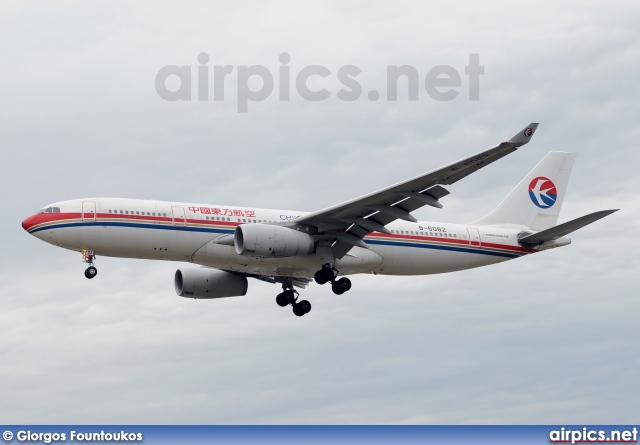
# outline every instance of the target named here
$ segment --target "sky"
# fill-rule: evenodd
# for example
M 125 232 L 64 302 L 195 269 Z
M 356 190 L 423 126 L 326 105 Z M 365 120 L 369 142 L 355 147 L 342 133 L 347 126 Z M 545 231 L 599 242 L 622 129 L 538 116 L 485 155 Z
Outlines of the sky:
M 0 417 L 3 423 L 250 424 L 530 424 L 635 423 L 640 416 L 639 262 L 640 215 L 639 140 L 640 6 L 637 2 L 567 1 L 517 5 L 512 2 L 243 2 L 3 2 L 0 8 L 0 124 L 2 217 L 0 229 L 5 255 L 0 256 Z M 175 296 L 172 274 L 183 264 L 100 257 L 96 279 L 85 280 L 80 254 L 48 245 L 22 231 L 21 221 L 51 202 L 96 195 L 313 211 L 377 190 L 507 140 L 530 122 L 541 122 L 533 141 L 522 149 L 451 186 L 442 210 L 427 208 L 414 213 L 422 220 L 466 223 L 487 214 L 549 150 L 578 152 L 560 223 L 603 208 L 622 210 L 573 234 L 570 246 L 489 267 L 449 274 L 412 277 L 354 276 L 350 292 L 338 297 L 325 286 L 312 285 L 302 293 L 314 309 L 301 319 L 275 305 L 276 285 L 255 281 L 245 297 L 202 302 Z M 276 88 L 266 100 L 248 102 L 247 113 L 237 111 L 243 90 L 238 67 L 261 65 L 274 75 Z M 156 75 L 167 65 L 192 67 L 192 100 L 164 101 L 156 90 Z M 451 66 L 462 78 L 456 99 L 441 102 L 428 96 L 424 84 L 428 71 L 440 65 Z M 400 83 L 398 101 L 386 100 L 386 66 L 412 65 L 420 75 L 419 100 L 408 100 L 406 84 Z M 232 65 L 223 101 L 213 101 L 213 80 L 209 81 L 209 100 L 198 100 L 198 67 Z M 296 90 L 294 77 L 311 64 L 327 67 L 331 75 L 309 79 L 310 89 L 326 88 L 332 95 L 324 101 L 306 101 Z M 355 101 L 340 101 L 337 72 L 349 64 L 359 68 L 363 95 Z M 464 73 L 470 54 L 477 54 L 485 72 L 480 77 L 478 100 L 469 100 L 469 77 Z M 290 54 L 291 99 L 279 101 L 280 54 Z M 175 76 L 165 83 L 170 90 L 181 87 Z M 256 92 L 263 84 L 254 77 L 247 86 Z M 370 90 L 382 92 L 378 101 L 368 100 Z M 197 62 L 200 52 L 210 56 L 207 65 Z

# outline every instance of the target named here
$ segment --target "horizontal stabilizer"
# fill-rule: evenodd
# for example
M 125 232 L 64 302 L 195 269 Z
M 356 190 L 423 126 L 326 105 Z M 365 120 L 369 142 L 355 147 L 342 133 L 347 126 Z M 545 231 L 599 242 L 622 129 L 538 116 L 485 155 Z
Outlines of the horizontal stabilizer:
M 619 210 L 620 209 L 615 209 L 611 210 L 605 210 L 592 213 L 542 231 L 522 238 L 518 241 L 525 243 L 532 244 L 540 244 L 546 241 L 550 241 L 558 239 L 583 227 L 609 215 Z

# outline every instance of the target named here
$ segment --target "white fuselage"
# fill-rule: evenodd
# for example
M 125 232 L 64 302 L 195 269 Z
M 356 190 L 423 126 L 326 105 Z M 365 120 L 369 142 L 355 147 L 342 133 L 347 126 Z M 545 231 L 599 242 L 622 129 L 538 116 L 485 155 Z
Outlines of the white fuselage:
M 53 212 L 39 213 L 26 219 L 23 223 L 25 230 L 44 241 L 60 247 L 76 251 L 93 250 L 97 256 L 106 256 L 190 262 L 215 268 L 264 276 L 297 276 L 309 278 L 323 265 L 323 259 L 315 254 L 283 258 L 260 258 L 238 255 L 229 240 L 238 225 L 249 223 L 281 224 L 291 222 L 305 214 L 304 212 L 116 198 L 93 198 L 60 202 L 48 206 Z M 386 226 L 392 234 L 372 232 L 364 240 L 370 248 L 354 247 L 346 256 L 336 261 L 335 266 L 342 274 L 371 273 L 391 275 L 417 275 L 441 273 L 478 267 L 504 261 L 538 251 L 519 246 L 517 238 L 522 229 L 466 225 L 420 221 L 413 223 L 399 220 Z

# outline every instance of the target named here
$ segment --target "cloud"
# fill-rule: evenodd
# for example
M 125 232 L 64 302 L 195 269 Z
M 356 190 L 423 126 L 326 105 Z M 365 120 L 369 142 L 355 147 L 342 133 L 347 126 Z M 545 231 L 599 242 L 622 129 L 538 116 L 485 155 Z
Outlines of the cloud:
M 67 3 L 53 9 L 20 4 L 7 7 L 0 20 L 0 48 L 4 56 L 0 137 L 2 141 L 3 254 L 0 282 L 1 415 L 9 423 L 631 423 L 637 419 L 639 335 L 636 319 L 639 266 L 634 247 L 640 234 L 637 136 L 638 6 L 630 1 L 616 8 L 601 2 L 544 3 L 523 11 L 504 1 L 491 7 L 462 1 L 439 5 L 331 3 L 305 8 L 286 2 L 215 5 L 184 2 L 132 6 Z M 579 152 L 561 222 L 599 209 L 619 208 L 623 210 L 574 234 L 572 246 L 485 268 L 438 276 L 410 277 L 356 276 L 351 292 L 338 298 L 326 287 L 312 285 L 302 294 L 313 303 L 313 312 L 300 319 L 275 305 L 276 286 L 253 281 L 246 297 L 213 301 L 191 301 L 174 296 L 172 280 L 177 264 L 99 257 L 97 279 L 84 280 L 79 254 L 55 249 L 24 233 L 19 222 L 49 202 L 89 196 L 118 196 L 311 211 L 344 201 L 432 169 L 502 141 L 533 120 L 542 123 L 533 143 L 452 187 L 443 209 L 415 212 L 424 220 L 467 222 L 486 214 L 549 149 Z M 418 102 L 377 100 L 304 102 L 295 94 L 289 102 L 278 102 L 275 94 L 264 102 L 250 103 L 248 114 L 236 113 L 235 81 L 231 78 L 225 102 L 165 102 L 154 91 L 154 77 L 163 65 L 197 65 L 197 54 L 208 52 L 213 64 L 262 65 L 277 73 L 279 53 L 290 52 L 292 73 L 309 64 L 325 64 L 333 73 L 346 63 L 361 67 L 363 91 L 384 88 L 386 65 L 413 65 L 423 78 L 434 65 L 449 64 L 463 74 L 469 53 L 478 53 L 485 68 L 478 102 L 467 100 L 464 82 L 458 100 L 435 102 L 422 91 Z

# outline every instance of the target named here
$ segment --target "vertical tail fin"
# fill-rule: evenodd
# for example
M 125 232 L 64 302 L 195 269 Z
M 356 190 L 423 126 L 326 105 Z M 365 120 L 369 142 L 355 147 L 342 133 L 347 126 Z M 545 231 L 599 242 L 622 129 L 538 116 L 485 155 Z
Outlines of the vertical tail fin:
M 490 214 L 473 223 L 477 225 L 514 225 L 523 226 L 535 230 L 545 230 L 556 225 L 575 158 L 576 153 L 554 152 L 549 152 L 510 193 Z

